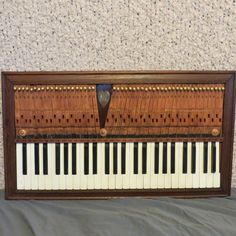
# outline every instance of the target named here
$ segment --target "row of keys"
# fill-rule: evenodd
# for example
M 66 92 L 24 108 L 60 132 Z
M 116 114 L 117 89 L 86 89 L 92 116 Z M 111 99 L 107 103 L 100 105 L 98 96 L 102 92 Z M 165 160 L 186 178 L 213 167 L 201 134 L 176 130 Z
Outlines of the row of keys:
M 220 182 L 219 165 L 219 142 L 178 142 L 176 143 L 164 142 L 158 143 L 61 143 L 17 144 L 17 189 L 96 189 L 149 188 L 194 188 L 219 187 Z

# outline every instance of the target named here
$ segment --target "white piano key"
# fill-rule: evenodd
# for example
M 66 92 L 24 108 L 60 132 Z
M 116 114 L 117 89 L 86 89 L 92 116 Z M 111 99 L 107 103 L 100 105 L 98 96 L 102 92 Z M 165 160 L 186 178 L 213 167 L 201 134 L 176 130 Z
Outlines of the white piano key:
M 177 142 L 175 144 L 175 170 L 173 174 L 171 174 L 171 179 L 172 177 L 171 184 L 171 188 L 178 188 L 179 186 L 179 173 L 180 175 L 179 170 L 179 144 L 181 143 Z
M 73 176 L 73 189 L 80 189 L 80 174 L 81 170 L 80 169 L 80 164 L 79 166 L 80 162 L 79 163 L 80 156 L 80 147 L 79 143 L 76 143 L 76 175 Z
M 137 188 L 136 187 L 137 181 L 137 174 L 134 174 L 134 143 L 130 143 L 129 161 L 129 165 L 130 169 L 129 167 L 130 175 L 130 187 L 128 188 L 133 189 Z
M 88 182 L 88 189 L 94 189 L 94 182 L 93 167 L 93 143 L 89 143 L 89 167 Z
M 151 183 L 150 184 L 150 188 L 154 189 L 157 188 L 157 174 L 155 174 L 155 143 L 150 143 L 150 179 Z
M 169 142 L 167 142 L 167 172 L 164 176 L 165 186 L 163 187 L 167 188 L 171 188 L 171 143 Z
M 219 188 L 220 186 L 220 143 L 218 142 L 216 142 L 216 172 L 214 173 L 213 182 L 214 183 L 213 186 L 215 188 Z
M 209 188 L 213 187 L 213 175 L 211 171 L 212 169 L 212 143 L 210 142 L 208 142 L 208 164 L 207 168 L 206 181 L 206 187 Z
M 202 142 L 199 143 L 199 147 L 200 163 L 200 188 L 205 188 L 206 186 L 206 178 L 207 174 L 205 173 L 204 172 L 204 157 L 205 159 L 204 152 L 204 143 Z
M 178 155 L 179 161 L 178 167 L 179 169 L 179 188 L 185 188 L 185 181 L 186 177 L 184 173 L 183 175 L 183 145 L 184 147 L 183 142 L 180 142 L 179 145 L 179 157 Z
M 23 166 L 23 144 L 21 143 L 17 143 L 16 146 L 16 160 L 17 176 L 17 189 L 22 190 L 26 187 L 24 187 L 24 183 Z
M 51 172 L 52 178 L 52 189 L 55 190 L 59 189 L 59 177 L 60 176 L 56 175 L 56 145 L 55 143 L 51 143 L 51 155 L 52 155 L 49 159 L 49 160 L 51 163 L 51 169 L 48 170 Z
M 151 144 L 149 141 L 147 144 L 146 164 L 146 174 L 144 174 L 144 188 L 146 189 L 150 189 L 151 187 L 151 181 L 150 177 L 151 175 L 151 171 L 150 173 L 151 169 L 150 165 L 151 163 Z
M 25 175 L 25 188 L 26 190 L 30 190 L 31 188 L 32 172 L 32 167 L 31 162 L 32 164 L 31 158 L 32 160 L 31 153 L 31 145 L 32 145 L 31 143 L 27 143 L 26 146 L 26 152 L 27 156 L 26 154 L 27 162 L 27 175 Z
M 32 170 L 31 189 L 33 190 L 37 190 L 38 188 L 38 175 L 35 174 L 35 144 L 31 144 L 31 166 Z
M 115 164 L 113 163 L 114 159 L 112 158 L 114 158 L 113 153 L 113 143 L 110 143 L 109 146 L 109 161 L 110 159 L 109 166 L 109 189 L 115 189 L 115 178 L 113 166 Z
M 39 143 L 39 169 L 38 184 L 38 188 L 41 190 L 45 189 L 45 181 L 46 181 L 45 177 L 43 173 L 43 144 L 41 143 Z
M 200 142 L 196 142 L 196 163 L 195 165 L 196 169 L 195 167 L 196 172 L 193 175 L 193 188 L 199 188 L 200 184 L 200 159 L 202 158 L 202 154 L 201 156 L 200 152 L 202 149 L 200 147 Z
M 192 166 L 192 144 L 193 143 L 189 142 L 187 144 L 187 168 L 186 183 L 186 188 L 192 188 L 192 172 L 191 174 Z
M 72 143 L 68 143 L 68 173 L 69 174 L 65 175 L 66 181 L 66 189 L 71 190 L 73 187 L 72 171 Z
M 142 147 L 143 149 L 142 144 L 140 141 L 138 144 L 138 167 L 137 182 L 137 188 L 139 189 L 143 189 L 144 187 L 144 180 L 142 172 Z
M 64 143 L 61 143 L 60 146 L 60 168 L 59 183 L 59 189 L 66 189 L 66 178 L 64 172 Z
M 84 168 L 85 159 L 84 150 L 84 143 L 81 143 L 80 146 L 80 158 L 79 156 L 80 162 L 80 176 L 79 174 L 80 178 L 80 188 L 83 190 L 87 189 L 87 176 L 85 175 Z
M 117 143 L 117 175 L 115 176 L 116 180 L 116 189 L 122 189 L 122 182 L 121 167 L 121 143 L 119 143 L 121 142 Z
M 97 143 L 97 173 L 95 177 L 95 181 L 94 186 L 95 189 L 101 189 L 102 178 L 100 177 L 102 177 L 101 162 L 101 156 L 102 148 L 101 143 Z
M 74 167 L 76 172 L 76 174 L 72 174 L 72 189 L 77 189 L 76 187 L 78 184 L 78 166 L 77 151 L 77 145 L 74 143 L 72 143 L 72 171 L 73 169 Z M 75 155 L 76 163 L 75 167 L 73 165 L 73 152 L 74 150 L 73 150 L 75 147 Z
M 129 154 L 130 156 L 130 143 L 126 143 L 125 146 L 125 174 L 122 175 L 122 179 L 123 189 L 129 189 L 130 179 L 129 173 L 130 171 L 129 166 L 130 168 L 129 158 L 130 158 Z
M 163 142 L 160 142 L 159 145 L 159 167 L 158 182 L 158 188 L 164 188 L 165 184 L 165 178 L 163 172 Z
M 108 178 L 109 177 L 106 173 L 105 175 L 105 143 L 101 143 L 101 151 L 102 149 L 101 156 L 101 167 L 102 167 L 101 169 L 102 173 L 101 171 L 102 179 L 102 184 L 101 182 L 102 189 L 108 189 L 108 181 L 109 183 Z
M 48 167 L 48 173 L 45 178 L 46 178 L 45 187 L 47 190 L 51 190 L 52 188 L 53 176 L 51 171 L 53 167 L 52 160 L 52 159 L 56 158 L 51 155 L 53 154 L 52 151 L 53 153 L 52 148 L 52 143 L 48 143 L 47 146 L 47 155 L 48 159 L 47 157 Z

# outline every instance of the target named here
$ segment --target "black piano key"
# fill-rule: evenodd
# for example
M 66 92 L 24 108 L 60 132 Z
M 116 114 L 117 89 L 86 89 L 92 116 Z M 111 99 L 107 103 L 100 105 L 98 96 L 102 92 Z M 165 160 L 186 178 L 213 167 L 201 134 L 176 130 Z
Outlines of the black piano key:
M 105 174 L 109 174 L 109 143 L 105 143 Z
M 163 173 L 166 174 L 167 172 L 167 144 L 165 141 L 163 144 Z
M 208 159 L 208 143 L 206 142 L 204 142 L 204 156 L 203 154 L 204 161 L 203 172 L 206 173 L 207 173 Z
M 183 145 L 183 173 L 186 174 L 187 172 L 187 142 L 184 142 Z
M 113 174 L 117 174 L 117 143 L 114 143 L 113 146 Z
M 84 145 L 84 174 L 87 175 L 89 174 L 89 145 L 90 144 L 86 143 Z
M 211 172 L 214 173 L 216 172 L 216 144 L 214 141 L 212 144 L 212 165 Z
M 159 143 L 155 143 L 155 163 L 154 161 L 155 169 L 155 174 L 158 174 L 159 172 Z
M 56 175 L 60 175 L 60 143 L 56 143 Z
M 44 143 L 43 146 L 43 174 L 46 175 L 48 174 L 48 147 L 47 143 Z
M 76 157 L 76 143 L 72 143 L 72 175 L 76 175 L 76 160 L 77 162 Z
M 191 152 L 192 156 L 192 160 L 191 173 L 196 173 L 196 144 L 194 141 L 192 144 L 192 154 Z
M 64 146 L 64 174 L 67 175 L 68 175 L 68 143 L 65 143 Z
M 93 174 L 97 174 L 97 143 L 93 143 Z
M 37 143 L 36 142 L 34 146 L 35 158 L 35 175 L 39 175 L 39 144 Z
M 147 143 L 143 143 L 142 148 L 142 174 L 146 174 L 147 172 Z
M 171 144 L 171 172 L 172 174 L 175 173 L 175 144 L 173 141 Z
M 126 154 L 125 156 L 126 152 L 126 145 L 127 144 L 123 143 L 121 145 L 121 174 L 125 174 L 126 162 Z
M 134 174 L 138 174 L 138 144 L 136 141 L 134 144 L 134 169 L 133 167 Z
M 22 161 L 23 171 L 23 175 L 27 175 L 27 144 L 25 143 L 23 143 L 22 156 L 23 154 Z

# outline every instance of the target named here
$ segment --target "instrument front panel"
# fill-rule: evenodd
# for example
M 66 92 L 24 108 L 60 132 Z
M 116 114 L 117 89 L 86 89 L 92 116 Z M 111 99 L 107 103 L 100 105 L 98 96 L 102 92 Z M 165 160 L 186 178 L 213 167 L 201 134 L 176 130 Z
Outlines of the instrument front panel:
M 179 85 L 171 84 L 145 84 L 113 85 L 109 94 L 107 90 L 102 91 L 104 96 L 109 96 L 109 99 L 106 112 L 101 109 L 100 116 L 99 111 L 100 104 L 97 98 L 98 92 L 95 85 L 85 85 L 61 86 L 63 85 L 37 86 L 31 86 L 23 85 L 14 87 L 15 91 L 15 122 L 17 139 L 22 140 L 38 139 L 45 141 L 49 141 L 54 138 L 78 139 L 83 138 L 100 140 L 102 138 L 130 138 L 139 140 L 151 138 L 176 138 L 181 137 L 189 138 L 222 137 L 222 125 L 224 85 L 220 84 L 199 84 L 195 85 L 189 84 L 183 84 Z M 100 134 L 103 130 L 106 134 Z

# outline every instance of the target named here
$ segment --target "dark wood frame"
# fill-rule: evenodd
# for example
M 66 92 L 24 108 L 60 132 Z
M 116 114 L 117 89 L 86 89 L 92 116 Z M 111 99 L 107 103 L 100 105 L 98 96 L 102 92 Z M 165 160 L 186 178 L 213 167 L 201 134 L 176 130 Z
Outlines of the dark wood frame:
M 5 172 L 5 195 L 6 199 L 95 199 L 117 197 L 137 196 L 150 197 L 164 196 L 187 197 L 199 197 L 222 196 L 230 195 L 231 185 L 233 146 L 234 129 L 235 95 L 236 85 L 235 81 L 236 73 L 232 71 L 138 71 L 98 71 L 94 72 L 84 71 L 79 72 L 2 72 L 3 113 L 4 158 Z M 84 191 L 72 190 L 46 190 L 16 190 L 16 151 L 14 147 L 15 143 L 14 108 L 14 96 L 13 85 L 30 84 L 82 84 L 84 83 L 88 84 L 95 83 L 187 83 L 225 83 L 225 92 L 223 118 L 223 132 L 224 134 L 221 152 L 221 187 L 216 189 L 194 189 L 164 190 L 89 190 Z

